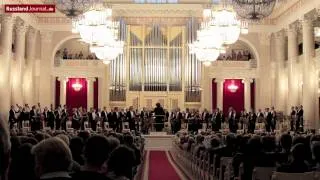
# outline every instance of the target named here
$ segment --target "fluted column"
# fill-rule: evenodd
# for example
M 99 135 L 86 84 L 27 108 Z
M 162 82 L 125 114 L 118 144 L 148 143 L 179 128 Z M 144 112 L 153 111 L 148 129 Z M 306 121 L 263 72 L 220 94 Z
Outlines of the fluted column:
M 52 87 L 52 79 L 51 74 L 53 63 L 51 63 L 52 57 L 51 58 L 52 52 L 52 37 L 53 33 L 50 31 L 42 31 L 40 32 L 41 38 L 41 48 L 40 73 L 39 94 L 39 99 L 40 103 L 44 106 L 48 106 L 48 107 L 53 103 L 52 100 L 52 94 L 53 96 Z
M 303 92 L 303 97 L 302 103 L 303 101 L 304 115 L 304 125 L 305 129 L 307 129 L 314 128 L 316 124 L 315 121 L 316 114 L 315 113 L 315 100 L 317 100 L 315 94 L 317 87 L 315 86 L 315 82 L 314 78 L 317 77 L 315 73 L 313 58 L 315 53 L 314 46 L 314 26 L 313 28 L 312 20 L 308 18 L 305 18 L 302 23 L 303 33 L 303 88 L 302 86 Z
M 0 100 L 0 115 L 4 116 L 5 119 L 7 119 L 8 113 L 8 111 L 10 107 L 11 94 L 10 89 L 10 78 L 11 72 L 10 74 L 11 64 L 11 57 L 12 53 L 11 49 L 12 43 L 12 37 L 14 18 L 10 15 L 6 14 L 2 14 L 1 19 L 1 39 L 0 44 L 1 42 L 0 67 Z
M 68 78 L 66 77 L 60 76 L 62 77 L 58 77 L 58 79 L 60 82 L 60 105 L 66 105 L 66 86 L 68 85 L 66 85 L 68 81 Z
M 275 72 L 276 76 L 275 81 L 276 81 L 275 90 L 275 106 L 278 111 L 284 111 L 285 109 L 285 84 L 286 86 L 284 79 L 284 70 L 285 50 L 285 37 L 284 30 L 282 30 L 277 33 L 276 32 L 275 43 L 275 67 L 276 71 Z
M 299 83 L 297 75 L 296 66 L 297 61 L 298 57 L 298 27 L 297 23 L 296 23 L 289 25 L 288 36 L 288 88 L 288 100 L 287 115 L 291 110 L 291 106 L 297 106 L 299 102 Z
M 27 54 L 25 71 L 23 81 L 24 99 L 23 97 L 24 103 L 32 104 L 36 104 L 38 102 L 34 102 L 35 100 L 35 60 L 36 40 L 37 32 L 34 28 L 30 27 L 29 26 L 27 37 L 27 46 L 26 48 Z
M 87 80 L 87 109 L 89 109 L 94 106 L 94 83 L 96 79 L 94 78 L 89 78 L 85 79 Z
M 222 78 L 216 78 L 215 81 L 217 84 L 217 108 L 218 108 L 222 110 L 223 110 L 223 87 L 224 79 Z
M 244 83 L 244 106 L 246 111 L 248 112 L 252 109 L 251 104 L 251 83 L 254 81 L 250 78 L 245 78 L 247 79 L 243 79 L 242 83 Z
M 10 76 L 12 77 L 12 103 L 14 104 L 18 104 L 22 105 L 23 103 L 23 77 L 25 70 L 25 47 L 27 26 L 25 24 L 22 20 L 17 20 L 16 27 L 16 43 L 15 60 L 13 70 L 14 75 Z

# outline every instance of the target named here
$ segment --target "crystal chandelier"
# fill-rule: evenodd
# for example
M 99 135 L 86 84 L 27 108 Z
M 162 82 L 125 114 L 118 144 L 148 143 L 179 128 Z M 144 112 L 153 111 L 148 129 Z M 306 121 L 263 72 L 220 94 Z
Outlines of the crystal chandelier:
M 75 17 L 82 14 L 88 10 L 92 4 L 92 0 L 45 0 L 44 3 L 49 4 L 54 4 L 59 11 L 64 14 L 68 17 L 74 18 Z
M 80 91 L 82 88 L 83 87 L 81 83 L 80 85 L 78 78 L 74 84 L 72 84 L 72 88 L 76 91 Z
M 276 3 L 276 0 L 232 0 L 233 7 L 237 14 L 239 16 L 242 18 L 256 21 L 259 20 L 260 20 L 268 16 L 272 13 Z
M 119 55 L 123 53 L 124 43 L 121 41 L 116 41 L 109 44 L 110 45 L 98 46 L 92 46 L 90 47 L 90 51 L 96 55 L 98 59 L 102 60 L 103 61 L 109 61 L 113 60 L 119 56 Z
M 97 45 L 101 46 L 117 39 L 118 35 L 119 27 L 119 22 L 114 22 L 112 19 L 112 9 L 110 8 L 95 8 L 88 11 L 81 16 L 76 19 L 73 20 L 73 26 L 74 32 L 79 32 L 81 37 L 83 41 L 91 45 Z M 100 35 L 103 34 L 103 36 Z

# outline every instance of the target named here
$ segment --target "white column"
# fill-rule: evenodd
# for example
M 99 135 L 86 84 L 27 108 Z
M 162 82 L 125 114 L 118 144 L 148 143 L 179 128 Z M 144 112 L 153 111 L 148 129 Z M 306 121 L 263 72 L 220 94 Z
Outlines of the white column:
M 1 115 L 7 120 L 8 115 L 8 111 L 10 108 L 11 93 L 10 90 L 10 78 L 11 72 L 10 74 L 11 64 L 11 57 L 12 53 L 11 49 L 12 43 L 12 35 L 14 18 L 11 15 L 7 14 L 2 14 L 1 19 L 1 42 L 0 40 L 1 45 L 0 60 L 1 65 L 0 66 L 0 100 L 0 115 Z
M 247 79 L 243 79 L 242 83 L 244 83 L 244 102 L 245 100 L 244 105 L 245 109 L 247 112 L 251 111 L 252 107 L 251 106 L 251 83 L 254 81 L 250 78 L 245 78 Z
M 286 89 L 285 88 L 286 84 L 284 84 L 284 70 L 285 50 L 285 45 L 284 30 L 282 30 L 277 33 L 276 34 L 275 45 L 276 50 L 275 48 L 276 55 L 275 53 L 276 65 L 276 84 L 275 89 L 276 87 L 275 96 L 275 108 L 279 111 L 284 111 L 285 109 L 285 94 Z
M 58 77 L 58 79 L 60 82 L 60 104 L 61 106 L 66 105 L 66 85 L 68 81 L 68 78 L 66 77 Z
M 295 71 L 298 55 L 298 32 L 297 23 L 296 23 L 289 25 L 288 36 L 288 88 L 288 100 L 287 115 L 291 110 L 291 106 L 297 106 L 299 102 L 299 83 L 297 73 L 296 69 Z
M 314 46 L 314 28 L 311 20 L 307 18 L 306 17 L 303 21 L 303 68 L 303 98 L 302 103 L 303 101 L 304 115 L 304 125 L 305 129 L 307 129 L 314 128 L 316 124 L 315 121 L 315 106 L 316 102 L 315 101 L 317 100 L 315 94 L 317 88 L 315 85 L 315 77 L 317 77 L 315 73 L 313 59 L 315 53 Z
M 52 101 L 52 86 L 51 82 L 52 78 L 51 75 L 52 65 L 53 67 L 52 59 L 51 54 L 52 56 L 52 37 L 53 33 L 50 31 L 42 31 L 40 32 L 41 38 L 41 51 L 40 70 L 39 91 L 39 100 L 41 104 L 44 108 L 45 106 L 49 107 L 53 102 Z
M 88 110 L 94 106 L 94 86 L 95 78 L 88 78 L 86 79 L 87 81 L 87 108 Z
M 25 71 L 23 79 L 23 87 L 24 93 L 23 91 L 24 99 L 23 97 L 24 103 L 32 104 L 36 104 L 35 99 L 35 60 L 36 40 L 37 32 L 34 28 L 30 27 L 29 28 L 27 38 L 27 45 L 26 49 L 27 53 L 26 64 Z
M 22 105 L 23 103 L 23 77 L 25 70 L 25 53 L 26 33 L 27 27 L 23 21 L 19 19 L 16 24 L 16 46 L 15 57 L 16 57 L 13 69 L 14 69 L 12 77 L 12 103 Z
M 215 81 L 217 84 L 217 108 L 220 108 L 218 109 L 223 110 L 223 87 L 224 79 L 222 78 L 216 78 Z

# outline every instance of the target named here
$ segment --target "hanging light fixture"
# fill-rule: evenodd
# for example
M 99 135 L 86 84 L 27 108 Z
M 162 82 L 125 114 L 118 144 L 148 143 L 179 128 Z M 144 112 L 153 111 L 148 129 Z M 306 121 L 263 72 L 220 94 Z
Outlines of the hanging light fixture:
M 80 84 L 78 79 L 76 79 L 76 81 L 73 85 L 72 83 L 72 87 L 76 92 L 77 90 L 77 92 L 81 90 L 83 86 L 81 85 L 83 84 Z
M 233 7 L 237 14 L 239 16 L 242 18 L 255 21 L 260 20 L 268 16 L 272 13 L 276 3 L 276 0 L 232 0 Z
M 64 14 L 68 17 L 73 18 L 78 16 L 82 14 L 88 10 L 92 4 L 93 2 L 93 0 L 45 0 L 44 3 L 47 4 L 53 4 L 55 5 L 57 10 Z
M 228 85 L 228 89 L 230 92 L 235 93 L 238 89 L 239 87 L 236 85 L 235 84 L 233 79 L 230 85 Z
M 95 54 L 97 58 L 103 61 L 109 61 L 113 60 L 119 56 L 119 55 L 123 53 L 124 43 L 121 41 L 115 41 L 109 45 L 99 46 L 92 46 L 90 47 L 90 51 Z

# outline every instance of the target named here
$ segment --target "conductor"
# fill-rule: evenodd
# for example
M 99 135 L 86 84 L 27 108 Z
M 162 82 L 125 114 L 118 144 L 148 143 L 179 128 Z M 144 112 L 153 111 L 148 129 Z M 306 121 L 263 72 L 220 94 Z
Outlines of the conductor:
M 158 104 L 157 102 L 156 107 L 154 110 L 155 118 L 155 128 L 157 132 L 162 131 L 162 130 L 164 126 L 164 120 L 165 114 L 164 110 L 161 106 L 159 102 Z

